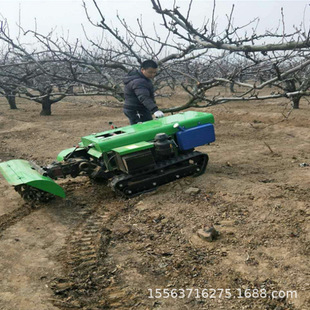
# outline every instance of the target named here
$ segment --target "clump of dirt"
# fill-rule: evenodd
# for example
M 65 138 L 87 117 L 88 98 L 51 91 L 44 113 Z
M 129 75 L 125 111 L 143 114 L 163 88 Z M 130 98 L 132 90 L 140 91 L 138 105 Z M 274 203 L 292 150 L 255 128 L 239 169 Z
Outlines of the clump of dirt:
M 247 104 L 237 102 L 204 110 L 215 114 L 217 142 L 197 149 L 208 154 L 210 159 L 206 173 L 196 178 L 189 177 L 160 187 L 157 191 L 127 200 L 116 196 L 109 188 L 81 177 L 60 182 L 67 194 L 66 200 L 57 199 L 45 205 L 27 206 L 4 180 L 0 179 L 0 189 L 4 194 L 0 199 L 1 208 L 0 267 L 3 275 L 1 279 L 0 300 L 3 309 L 41 309 L 211 309 L 306 309 L 310 307 L 309 282 L 310 227 L 309 223 L 310 207 L 310 166 L 300 164 L 310 163 L 310 132 L 309 128 L 310 106 L 303 101 L 300 110 L 294 110 L 287 119 L 282 115 L 287 102 L 273 101 Z M 20 110 L 11 112 L 4 104 L 0 106 L 1 161 L 16 158 L 32 159 L 41 164 L 50 164 L 61 150 L 75 145 L 82 136 L 107 129 L 109 120 L 120 127 L 128 124 L 120 107 L 102 104 L 102 100 L 85 102 L 80 97 L 78 101 L 61 102 L 54 106 L 52 117 L 38 117 L 40 107 L 28 102 L 19 102 Z M 201 238 L 198 232 L 206 227 L 213 227 L 220 234 L 212 240 Z

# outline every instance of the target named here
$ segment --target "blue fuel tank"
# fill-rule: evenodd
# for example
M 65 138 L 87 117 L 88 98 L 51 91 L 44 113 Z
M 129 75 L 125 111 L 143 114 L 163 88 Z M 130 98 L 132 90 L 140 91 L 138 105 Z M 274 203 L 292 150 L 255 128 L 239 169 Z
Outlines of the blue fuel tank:
M 176 134 L 177 140 L 178 145 L 181 150 L 187 150 L 203 145 L 208 144 L 215 141 L 215 135 L 214 128 L 213 124 L 208 123 L 210 124 L 205 124 L 197 126 L 192 128 L 186 129 L 179 127 L 180 132 L 179 130 Z

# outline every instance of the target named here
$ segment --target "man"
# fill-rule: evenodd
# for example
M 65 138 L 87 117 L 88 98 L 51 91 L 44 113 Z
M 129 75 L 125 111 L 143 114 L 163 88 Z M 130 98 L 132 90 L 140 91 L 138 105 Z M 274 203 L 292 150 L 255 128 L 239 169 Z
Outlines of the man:
M 164 113 L 158 109 L 154 97 L 154 88 L 152 83 L 152 79 L 154 78 L 157 73 L 158 64 L 152 60 L 147 60 L 142 63 L 140 70 L 135 70 L 130 72 L 124 79 L 125 88 L 124 89 L 125 100 L 124 109 L 123 108 L 124 113 L 129 119 L 131 125 L 141 122 L 152 120 L 152 113 L 157 118 L 164 116 Z

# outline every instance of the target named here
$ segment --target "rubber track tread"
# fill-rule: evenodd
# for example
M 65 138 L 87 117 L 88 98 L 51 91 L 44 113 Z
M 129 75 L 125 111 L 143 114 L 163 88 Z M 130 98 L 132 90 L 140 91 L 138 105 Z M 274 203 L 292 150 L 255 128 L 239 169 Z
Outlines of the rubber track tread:
M 195 151 L 190 153 L 181 155 L 176 158 L 172 158 L 158 163 L 155 169 L 139 175 L 122 175 L 114 177 L 111 182 L 110 185 L 116 193 L 128 198 L 136 196 L 146 192 L 154 190 L 159 186 L 183 177 L 192 175 L 197 176 L 205 172 L 208 161 L 208 155 Z M 188 164 L 191 159 L 196 164 Z

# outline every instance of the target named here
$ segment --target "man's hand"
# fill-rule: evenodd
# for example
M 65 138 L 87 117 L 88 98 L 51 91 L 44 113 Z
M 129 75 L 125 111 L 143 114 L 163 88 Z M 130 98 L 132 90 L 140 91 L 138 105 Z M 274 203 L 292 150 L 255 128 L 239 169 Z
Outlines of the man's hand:
M 161 111 L 159 110 L 155 112 L 154 115 L 157 119 L 158 118 L 164 117 L 164 113 Z

